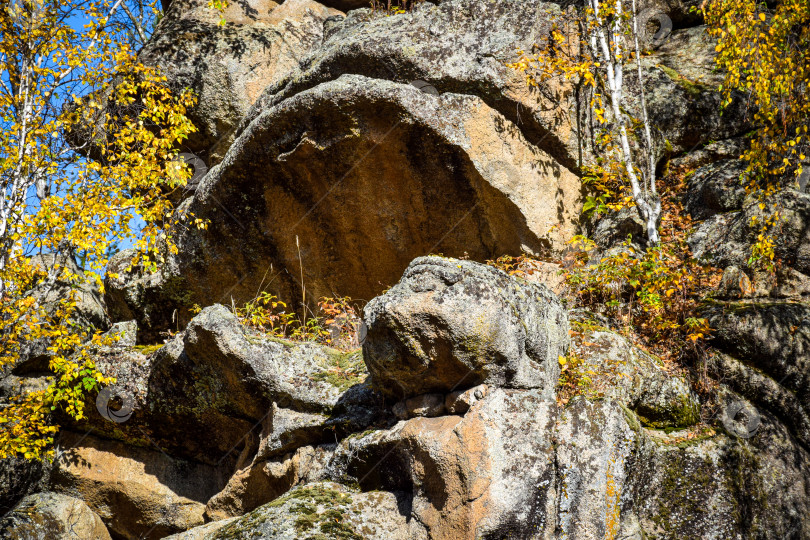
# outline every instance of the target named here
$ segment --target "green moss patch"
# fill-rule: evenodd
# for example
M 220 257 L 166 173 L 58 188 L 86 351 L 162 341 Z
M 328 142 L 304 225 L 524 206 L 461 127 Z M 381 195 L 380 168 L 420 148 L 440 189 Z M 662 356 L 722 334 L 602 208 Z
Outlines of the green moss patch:
M 362 540 L 362 536 L 356 533 L 347 520 L 353 501 L 352 495 L 342 490 L 334 489 L 335 484 L 319 483 L 295 489 L 219 530 L 216 539 L 266 538 L 283 530 L 291 523 L 299 538 L 310 540 Z
M 165 344 L 153 344 L 151 345 L 144 345 L 134 346 L 132 349 L 142 354 L 147 356 L 163 348 Z
M 698 97 L 703 91 L 703 86 L 692 81 L 682 75 L 675 70 L 666 66 L 658 64 L 658 67 L 671 79 L 688 93 L 692 97 Z
M 352 500 L 351 496 L 347 494 L 320 484 L 308 486 L 293 490 L 269 503 L 267 507 L 279 507 L 290 501 L 301 501 L 318 505 L 323 504 L 331 504 L 346 505 L 351 504 Z
M 351 387 L 364 381 L 368 374 L 367 369 L 363 360 L 362 354 L 360 350 L 347 353 L 330 352 L 319 367 L 320 371 L 310 376 L 313 381 L 326 382 L 337 388 L 341 391 L 346 391 Z
M 295 490 L 270 503 L 268 507 L 276 507 L 293 502 L 289 507 L 290 513 L 295 515 L 295 529 L 300 533 L 316 533 L 308 538 L 320 538 L 322 533 L 326 538 L 344 540 L 363 540 L 345 521 L 345 514 L 352 502 L 352 497 L 348 494 L 335 490 L 323 485 L 316 484 Z

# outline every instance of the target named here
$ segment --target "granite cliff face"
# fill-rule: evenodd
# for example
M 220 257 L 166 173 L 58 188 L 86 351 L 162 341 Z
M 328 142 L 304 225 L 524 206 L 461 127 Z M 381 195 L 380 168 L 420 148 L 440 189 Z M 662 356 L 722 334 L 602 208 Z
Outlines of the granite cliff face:
M 117 347 L 98 352 L 97 364 L 116 380 L 122 407 L 111 417 L 105 395 L 87 407 L 95 412 L 79 423 L 64 418 L 53 463 L 2 462 L 0 536 L 6 538 L 221 539 L 232 538 L 553 539 L 810 538 L 810 303 L 810 194 L 786 188 L 776 200 L 785 215 L 777 244 L 785 265 L 766 281 L 743 271 L 756 232 L 749 224 L 760 209 L 737 184 L 743 136 L 750 129 L 739 107 L 720 115 L 712 44 L 685 2 L 649 3 L 676 23 L 670 38 L 643 60 L 652 121 L 670 142 L 669 166 L 691 168 L 683 204 L 698 224 L 688 239 L 695 254 L 725 270 L 719 291 L 702 309 L 714 329 L 715 354 L 706 367 L 713 386 L 713 409 L 684 372 L 676 372 L 614 330 L 611 320 L 564 304 L 555 272 L 531 282 L 480 263 L 501 254 L 560 253 L 572 236 L 587 229 L 607 251 L 640 226 L 632 213 L 611 214 L 598 223 L 580 223 L 582 155 L 577 139 L 575 103 L 564 84 L 529 91 L 522 76 L 504 65 L 549 34 L 548 15 L 561 7 L 535 0 L 447 0 L 419 3 L 408 13 L 391 16 L 365 9 L 365 0 L 231 1 L 224 28 L 204 0 L 173 0 L 141 58 L 164 69 L 173 85 L 195 89 L 201 100 L 192 114 L 199 131 L 187 144 L 207 172 L 179 205 L 211 223 L 207 230 L 176 230 L 180 251 L 156 274 L 125 270 L 132 255 L 124 251 L 111 262 L 103 315 L 95 290 L 87 309 L 125 335 Z M 301 299 L 303 282 L 307 298 L 339 294 L 367 300 L 359 347 L 352 351 L 271 338 L 240 321 L 228 306 L 244 304 L 264 288 L 284 299 Z M 41 354 L 4 373 L 0 396 L 44 384 Z M 571 399 L 561 393 L 560 357 L 579 357 L 592 387 Z
M 506 254 L 559 252 L 580 229 L 581 187 L 577 174 L 585 157 L 578 136 L 581 122 L 572 87 L 558 81 L 530 90 L 521 74 L 505 65 L 548 37 L 550 16 L 561 8 L 538 0 L 461 0 L 419 4 L 409 13 L 390 17 L 364 8 L 342 15 L 317 4 L 296 0 L 271 8 L 234 5 L 225 17 L 234 21 L 221 30 L 214 15 L 197 4 L 173 6 L 142 57 L 168 71 L 179 87 L 191 86 L 202 98 L 193 115 L 200 129 L 188 145 L 211 169 L 182 207 L 211 223 L 207 231 L 177 231 L 180 252 L 160 275 L 166 290 L 183 289 L 182 297 L 151 296 L 163 311 L 188 322 L 187 308 L 196 303 L 246 301 L 265 288 L 285 300 L 300 298 L 303 280 L 312 298 L 336 292 L 367 301 L 395 282 L 412 259 L 431 252 L 482 260 Z M 651 119 L 670 143 L 671 153 L 687 153 L 710 141 L 730 138 L 750 130 L 735 106 L 720 115 L 711 44 L 700 26 L 681 29 L 643 62 Z M 683 18 L 687 5 L 653 7 Z M 639 84 L 628 74 L 630 95 Z

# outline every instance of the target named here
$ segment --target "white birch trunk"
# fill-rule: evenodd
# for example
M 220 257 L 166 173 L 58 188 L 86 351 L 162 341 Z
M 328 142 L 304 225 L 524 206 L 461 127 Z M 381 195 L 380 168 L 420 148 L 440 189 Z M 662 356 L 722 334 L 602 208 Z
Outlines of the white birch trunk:
M 616 16 L 610 27 L 599 23 L 600 5 L 599 0 L 589 0 L 594 13 L 595 21 L 594 29 L 588 40 L 593 47 L 592 54 L 605 69 L 607 86 L 621 151 L 621 159 L 631 185 L 632 194 L 641 218 L 645 221 L 647 238 L 650 244 L 659 244 L 658 223 L 660 218 L 661 206 L 655 180 L 655 158 L 643 84 L 643 76 L 641 66 L 635 0 L 632 1 L 632 33 L 635 44 L 636 59 L 641 95 L 642 120 L 644 125 L 645 143 L 642 151 L 645 155 L 644 163 L 639 169 L 642 175 L 640 180 L 637 173 L 627 130 L 627 119 L 623 110 L 623 62 L 628 52 L 622 47 L 621 36 L 621 21 L 622 5 L 621 0 L 616 0 Z

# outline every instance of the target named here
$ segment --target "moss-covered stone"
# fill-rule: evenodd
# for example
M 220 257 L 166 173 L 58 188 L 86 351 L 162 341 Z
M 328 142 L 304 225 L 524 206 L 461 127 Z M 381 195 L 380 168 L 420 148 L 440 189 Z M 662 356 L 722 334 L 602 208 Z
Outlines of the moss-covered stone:
M 217 531 L 215 539 L 223 540 L 260 538 L 297 539 L 361 540 L 368 537 L 400 538 L 399 531 L 380 529 L 385 512 L 397 507 L 390 502 L 378 501 L 378 494 L 365 494 L 341 484 L 322 482 L 296 488 L 279 498 L 228 524 Z

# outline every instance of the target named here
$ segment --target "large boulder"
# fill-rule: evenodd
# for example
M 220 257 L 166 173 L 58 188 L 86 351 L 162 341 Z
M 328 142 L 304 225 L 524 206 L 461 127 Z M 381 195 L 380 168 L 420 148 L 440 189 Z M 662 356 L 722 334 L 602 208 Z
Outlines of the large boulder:
M 80 498 L 95 512 L 118 538 L 135 539 L 157 539 L 204 523 L 205 502 L 220 489 L 224 480 L 216 469 L 210 466 L 169 457 L 156 448 L 141 448 L 77 433 L 63 432 L 59 440 L 59 446 L 66 449 L 58 451 L 51 474 L 51 490 Z M 148 438 L 142 436 L 143 443 L 149 445 Z
M 165 269 L 165 281 L 186 291 L 188 303 L 179 303 L 174 323 L 185 324 L 189 305 L 248 301 L 262 288 L 289 302 L 339 294 L 368 300 L 395 281 L 412 258 L 437 252 L 481 261 L 504 254 L 562 249 L 577 230 L 581 190 L 577 172 L 592 157 L 578 137 L 576 92 L 563 82 L 544 82 L 539 90 L 528 87 L 522 73 L 505 65 L 546 38 L 559 5 L 532 0 L 418 2 L 408 13 L 389 16 L 363 8 L 323 19 L 322 42 L 309 47 L 287 72 L 280 67 L 234 131 L 232 118 L 245 108 L 223 104 L 224 84 L 217 79 L 209 85 L 217 94 L 202 100 L 217 109 L 206 115 L 204 132 L 228 133 L 212 156 L 230 144 L 227 158 L 210 173 L 184 209 L 211 222 L 207 230 L 178 230 L 180 252 Z M 730 137 L 748 129 L 733 109 L 720 119 L 711 43 L 702 27 L 678 30 L 644 62 L 652 123 L 670 142 L 672 152 L 685 151 L 713 138 Z M 188 59 L 179 65 L 199 65 L 215 74 L 208 59 L 164 39 Z M 654 8 L 674 13 L 683 7 L 680 2 L 667 2 Z M 203 25 L 192 15 L 174 17 L 176 21 Z M 290 0 L 269 13 L 294 9 Z M 634 72 L 628 72 L 628 88 L 635 89 Z M 254 22 L 249 29 L 264 28 L 270 23 Z
M 99 517 L 80 499 L 53 493 L 37 493 L 26 497 L 10 512 L 6 514 L 0 522 L 0 536 L 7 540 L 72 540 L 76 539 L 111 540 L 111 536 Z
M 180 252 L 173 260 L 172 274 L 184 280 L 195 301 L 247 301 L 262 287 L 291 302 L 301 297 L 302 279 L 308 298 L 332 295 L 332 291 L 355 298 L 370 298 L 397 280 L 412 258 L 437 251 L 482 260 L 504 253 L 539 252 L 546 247 L 560 247 L 574 233 L 579 194 L 579 179 L 543 151 L 529 144 L 519 130 L 508 128 L 509 121 L 478 97 L 454 94 L 432 95 L 409 85 L 350 74 L 295 95 L 263 111 L 233 145 L 225 161 L 207 175 L 184 209 L 211 223 L 206 231 L 190 230 L 177 236 Z
M 566 354 L 569 342 L 567 314 L 558 298 L 543 286 L 520 282 L 497 269 L 473 262 L 435 257 L 417 258 L 408 268 L 398 284 L 365 307 L 365 320 L 368 330 L 363 350 L 375 387 L 385 394 L 401 398 L 432 392 L 447 392 L 483 384 L 512 388 L 539 388 L 548 399 L 553 396 L 559 374 L 558 356 Z
M 751 301 L 714 302 L 705 306 L 702 313 L 708 320 L 714 330 L 713 344 L 727 354 L 718 356 L 713 363 L 714 371 L 725 379 L 730 387 L 778 417 L 790 427 L 796 437 L 810 448 L 810 351 L 810 307 L 807 303 L 787 302 L 760 299 Z
M 379 419 L 379 398 L 366 382 L 367 372 L 358 352 L 343 352 L 313 343 L 294 343 L 270 338 L 245 326 L 224 306 L 216 305 L 204 310 L 192 320 L 187 329 L 163 346 L 120 349 L 100 352 L 95 363 L 105 374 L 116 378 L 115 391 L 109 397 L 118 396 L 127 406 L 127 414 L 123 422 L 110 422 L 95 412 L 79 423 L 67 418 L 63 420 L 78 429 L 94 428 L 97 434 L 120 440 L 142 440 L 145 434 L 161 449 L 172 455 L 224 467 L 235 467 L 240 452 L 258 453 L 262 460 L 278 457 L 301 446 L 332 440 L 336 436 L 364 427 Z M 337 365 L 342 366 L 342 375 L 333 374 Z M 177 432 L 185 433 L 182 439 L 177 438 Z
M 714 539 L 736 538 L 799 539 L 810 537 L 810 502 L 807 471 L 810 466 L 810 455 L 780 422 L 766 412 L 759 409 L 757 429 L 702 435 L 687 440 L 680 431 L 669 434 L 645 431 L 627 465 L 631 475 L 620 500 L 633 500 L 632 518 L 622 509 L 622 520 L 634 534 L 620 537 L 646 538 L 691 538 Z M 731 406 L 757 410 L 750 404 L 729 393 L 729 401 L 721 399 L 719 405 L 723 408 L 722 417 Z M 720 430 L 725 431 L 724 426 L 733 427 L 728 418 L 722 418 Z
M 425 539 L 422 527 L 402 514 L 400 502 L 394 494 L 382 492 L 360 493 L 343 485 L 331 482 L 319 482 L 296 488 L 285 495 L 239 518 L 205 526 L 199 531 L 194 529 L 169 538 L 173 540 L 223 540 L 235 538 L 271 538 L 281 540 L 295 540 L 301 538 L 331 538 L 340 539 L 383 538 L 395 540 Z
M 735 99 L 729 107 L 722 109 L 722 96 L 717 90 L 723 79 L 722 73 L 715 66 L 715 41 L 708 33 L 706 25 L 675 30 L 651 55 L 644 57 L 642 62 L 645 93 L 651 126 L 668 142 L 668 153 L 676 155 L 685 152 L 689 152 L 709 142 L 739 136 L 751 130 L 753 126 L 747 120 L 745 99 Z M 640 91 L 636 69 L 625 70 L 627 105 L 628 109 L 634 111 L 637 118 L 641 118 Z
M 182 289 L 182 283 L 178 280 L 172 280 L 161 268 L 154 272 L 149 272 L 132 263 L 136 254 L 135 249 L 126 249 L 114 255 L 110 260 L 106 270 L 104 299 L 111 319 L 116 322 L 133 320 L 137 322 L 137 343 L 143 345 L 162 343 L 168 335 L 168 331 L 185 325 L 188 321 L 188 310 L 191 306 L 187 292 Z
M 379 490 L 406 494 L 412 519 L 428 528 L 429 538 L 554 538 L 556 493 L 553 431 L 557 413 L 555 401 L 544 398 L 541 390 L 493 389 L 483 400 L 476 402 L 464 416 L 444 416 L 433 418 L 416 418 L 400 423 L 388 430 L 377 430 L 350 437 L 341 442 L 327 468 L 326 475 L 332 479 L 358 483 L 363 490 Z
M 684 197 L 684 206 L 693 219 L 700 220 L 706 219 L 716 214 L 741 210 L 746 196 L 742 175 L 746 167 L 745 163 L 740 160 L 722 159 L 699 168 L 688 179 L 687 187 Z
M 662 429 L 685 428 L 698 423 L 701 405 L 686 378 L 668 371 L 662 361 L 634 345 L 626 338 L 600 325 L 582 312 L 573 313 L 572 328 L 572 341 L 570 359 L 575 359 L 577 363 L 569 362 L 563 378 L 569 387 L 575 385 L 577 391 L 593 398 L 607 398 L 612 399 L 633 411 L 645 427 Z M 568 388 L 561 388 L 558 394 L 565 400 Z
M 410 14 L 388 17 L 365 10 L 354 10 L 346 20 L 334 15 L 325 22 L 324 43 L 301 58 L 300 67 L 265 91 L 265 98 L 248 113 L 225 161 L 210 171 L 185 209 L 210 222 L 208 231 L 178 231 L 180 253 L 171 261 L 169 277 L 182 280 L 192 305 L 249 300 L 263 287 L 287 301 L 295 301 L 306 286 L 308 300 L 336 292 L 356 298 L 369 299 L 397 279 L 412 258 L 435 251 L 482 260 L 503 254 L 562 247 L 575 232 L 581 190 L 575 174 L 577 149 L 569 147 L 563 117 L 554 113 L 556 97 L 530 91 L 521 75 L 503 64 L 516 58 L 515 47 L 529 48 L 547 32 L 549 24 L 535 24 L 550 5 L 536 1 L 477 2 L 468 6 L 457 1 L 419 4 Z M 188 49 L 170 41 L 168 45 L 189 58 L 179 66 L 213 65 L 205 56 L 195 61 Z M 228 109 L 218 99 L 208 99 L 217 109 L 205 121 L 231 126 L 230 121 L 218 120 Z M 227 84 L 210 84 L 219 96 Z M 289 0 L 275 10 L 291 9 Z M 456 34 L 441 30 L 451 24 Z M 191 84 L 182 73 L 176 79 Z
M 761 207 L 757 200 L 747 200 L 741 210 L 713 215 L 699 225 L 689 239 L 693 253 L 699 258 L 711 261 L 716 266 L 723 268 L 733 265 L 744 268 L 752 253 L 752 247 L 761 232 L 762 224 L 773 215 L 776 210 L 780 214 L 772 229 L 775 253 L 782 264 L 799 272 L 806 276 L 810 275 L 810 195 L 791 189 L 786 189 L 774 195 Z

